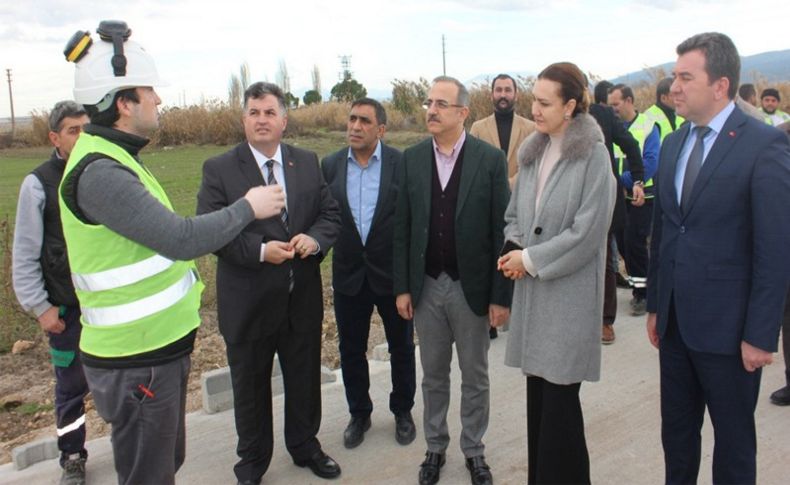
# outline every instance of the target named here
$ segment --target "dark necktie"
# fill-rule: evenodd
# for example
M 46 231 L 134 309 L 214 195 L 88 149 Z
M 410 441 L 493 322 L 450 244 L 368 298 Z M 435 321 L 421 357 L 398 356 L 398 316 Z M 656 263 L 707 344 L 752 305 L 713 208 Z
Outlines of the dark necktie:
M 712 130 L 708 127 L 704 126 L 698 126 L 694 128 L 697 137 L 689 156 L 682 185 L 681 200 L 680 208 L 685 210 L 691 196 L 693 187 L 702 166 L 704 151 L 704 137 Z
M 274 175 L 273 168 L 274 160 L 268 160 L 265 164 L 268 170 L 267 181 L 267 185 L 277 185 L 278 183 Z M 288 230 L 288 216 L 287 211 L 285 207 L 283 207 L 280 216 L 284 227 Z
M 268 170 L 267 181 L 267 185 L 277 185 L 277 181 L 274 175 L 273 168 L 274 160 L 269 159 L 265 164 Z M 285 207 L 283 207 L 280 216 L 283 225 L 287 233 L 289 233 L 288 222 L 288 216 L 287 211 Z M 294 284 L 294 278 L 293 269 L 288 262 L 289 266 L 289 293 L 293 290 Z

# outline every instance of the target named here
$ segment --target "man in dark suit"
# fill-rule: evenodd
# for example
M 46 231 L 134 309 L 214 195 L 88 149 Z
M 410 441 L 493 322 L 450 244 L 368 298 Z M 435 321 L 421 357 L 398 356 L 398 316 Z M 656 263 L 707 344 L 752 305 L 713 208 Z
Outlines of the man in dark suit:
M 488 349 L 490 345 L 488 325 L 499 327 L 507 321 L 512 293 L 510 282 L 496 268 L 497 257 L 503 245 L 504 214 L 509 198 L 505 153 L 465 133 L 464 122 L 469 113 L 467 89 L 454 78 L 441 76 L 434 80 L 425 104 L 427 129 L 433 136 L 405 150 L 395 220 L 393 280 L 398 311 L 404 319 L 414 319 L 420 342 L 420 354 L 423 371 L 424 429 L 428 450 L 419 474 L 419 484 L 433 484 L 438 481 L 449 440 L 446 417 L 450 395 L 450 368 L 454 342 L 462 375 L 461 417 L 462 429 L 460 443 L 473 484 L 492 484 L 492 476 L 484 458 L 483 436 L 487 428 L 489 413 Z
M 413 323 L 400 317 L 396 309 L 392 286 L 393 223 L 402 153 L 380 141 L 386 130 L 386 111 L 378 101 L 368 98 L 353 101 L 347 127 L 348 146 L 324 159 L 321 164 L 323 173 L 332 195 L 340 206 L 342 225 L 333 253 L 333 273 L 334 307 L 338 329 L 342 373 L 351 419 L 344 433 L 345 448 L 354 448 L 363 441 L 365 431 L 370 428 L 373 405 L 369 395 L 370 382 L 366 356 L 371 315 L 375 306 L 383 322 L 390 355 L 392 388 L 388 405 L 396 420 L 396 440 L 403 445 L 411 443 L 417 434 L 411 414 L 416 386 Z
M 253 222 L 236 238 L 217 252 L 217 292 L 219 327 L 225 340 L 233 387 L 239 461 L 233 469 L 240 483 L 259 483 L 271 460 L 273 445 L 271 391 L 271 378 L 274 353 L 278 355 L 285 387 L 285 443 L 296 465 L 309 468 L 319 477 L 332 478 L 340 475 L 340 467 L 323 452 L 316 437 L 321 420 L 320 363 L 323 308 L 320 262 L 337 237 L 340 221 L 338 208 L 325 183 L 315 154 L 280 142 L 287 123 L 286 106 L 282 91 L 276 85 L 258 82 L 245 91 L 243 120 L 246 141 L 227 152 L 204 162 L 202 184 L 198 197 L 198 213 L 209 212 L 231 204 L 253 186 L 280 184 L 286 193 L 286 209 L 278 216 Z
M 612 221 L 607 238 L 607 263 L 606 267 L 602 331 L 602 343 L 606 345 L 614 343 L 616 337 L 613 326 L 616 319 L 617 309 L 616 283 L 619 269 L 616 251 L 615 235 L 623 230 L 625 225 L 626 211 L 624 189 L 618 171 L 618 167 L 614 155 L 614 143 L 628 159 L 632 180 L 636 182 L 642 182 L 644 171 L 641 152 L 639 144 L 618 118 L 611 107 L 606 105 L 608 90 L 612 85 L 606 81 L 601 81 L 596 86 L 594 92 L 595 102 L 589 107 L 589 114 L 593 116 L 601 129 L 604 136 L 604 143 L 609 152 L 613 173 L 617 182 L 617 193 Z M 634 199 L 630 203 L 640 205 L 644 202 L 644 193 L 641 185 L 636 183 L 633 188 Z
M 790 149 L 783 134 L 745 115 L 734 103 L 740 69 L 738 51 L 727 35 L 706 32 L 689 38 L 678 46 L 671 91 L 679 114 L 689 120 L 680 130 L 668 136 L 661 151 L 649 274 L 647 331 L 651 343 L 660 349 L 662 436 L 665 457 L 667 483 L 696 483 L 701 453 L 700 433 L 706 406 L 714 428 L 713 483 L 756 483 L 756 434 L 754 418 L 762 367 L 770 363 L 775 352 L 790 272 L 790 158 Z

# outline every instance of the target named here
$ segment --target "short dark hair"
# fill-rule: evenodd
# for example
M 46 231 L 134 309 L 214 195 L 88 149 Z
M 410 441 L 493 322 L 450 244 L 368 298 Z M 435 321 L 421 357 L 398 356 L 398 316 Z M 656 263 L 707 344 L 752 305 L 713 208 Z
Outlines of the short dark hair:
M 705 56 L 705 70 L 711 83 L 723 77 L 729 80 L 728 98 L 734 99 L 738 89 L 741 65 L 739 55 L 736 47 L 730 38 L 724 34 L 715 32 L 708 32 L 695 35 L 685 40 L 677 46 L 676 52 L 680 56 L 694 50 L 698 50 Z
M 435 84 L 439 82 L 444 82 L 454 84 L 458 89 L 458 93 L 457 97 L 456 104 L 466 107 L 469 105 L 469 93 L 467 89 L 464 84 L 457 79 L 453 77 L 442 75 L 444 76 L 439 76 L 433 79 L 432 84 Z
M 283 91 L 278 85 L 267 82 L 255 82 L 246 89 L 244 93 L 244 98 L 243 107 L 246 109 L 249 99 L 260 99 L 267 95 L 271 95 L 275 97 L 283 115 L 287 110 L 287 105 Z
M 757 95 L 757 92 L 754 84 L 749 83 L 745 83 L 740 86 L 738 90 L 739 96 L 745 100 Z
M 501 73 L 494 77 L 491 83 L 491 89 L 493 92 L 496 81 L 502 79 L 507 79 L 511 81 L 513 85 L 514 91 L 514 92 L 518 92 L 518 87 L 517 83 L 514 78 L 509 75 L 504 73 Z
M 552 64 L 547 67 L 538 75 L 537 79 L 545 79 L 556 82 L 560 85 L 560 95 L 565 103 L 572 99 L 576 100 L 576 105 L 572 114 L 572 118 L 581 113 L 587 112 L 589 105 L 589 94 L 587 88 L 587 79 L 583 72 L 575 64 L 568 62 L 560 62 Z
M 71 100 L 57 102 L 49 114 L 48 121 L 50 131 L 54 132 L 58 132 L 61 130 L 63 121 L 66 118 L 78 118 L 88 114 L 84 108 L 84 107 Z
M 635 100 L 634 94 L 632 88 L 624 84 L 620 83 L 610 88 L 608 92 L 610 94 L 614 92 L 619 90 L 623 99 L 630 98 L 633 103 Z
M 352 102 L 351 108 L 358 106 L 371 106 L 374 110 L 377 124 L 382 125 L 386 125 L 387 119 L 386 111 L 382 104 L 378 101 L 374 99 L 366 97 L 362 97 Z
M 762 91 L 760 98 L 761 100 L 765 97 L 767 96 L 771 96 L 777 99 L 777 101 L 781 101 L 781 98 L 778 90 L 774 88 L 767 88 Z
M 131 101 L 135 103 L 139 103 L 140 99 L 135 87 L 123 89 L 115 93 L 110 107 L 103 111 L 99 111 L 98 105 L 85 105 L 84 107 L 90 119 L 92 124 L 111 128 L 120 118 L 120 114 L 117 108 L 117 101 L 120 99 Z
M 661 96 L 668 95 L 670 91 L 671 86 L 673 82 L 673 78 L 667 77 L 662 79 L 657 83 L 656 90 L 656 102 L 660 104 Z
M 607 98 L 609 90 L 614 86 L 610 81 L 603 80 L 596 85 L 594 89 L 594 99 L 595 103 L 603 104 L 607 104 Z

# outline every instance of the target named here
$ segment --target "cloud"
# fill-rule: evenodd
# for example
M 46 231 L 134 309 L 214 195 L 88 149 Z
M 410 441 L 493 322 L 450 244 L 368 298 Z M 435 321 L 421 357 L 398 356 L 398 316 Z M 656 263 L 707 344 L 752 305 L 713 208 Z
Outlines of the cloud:
M 492 10 L 499 11 L 522 11 L 535 10 L 551 4 L 548 0 L 449 0 L 450 3 L 457 4 L 474 9 Z

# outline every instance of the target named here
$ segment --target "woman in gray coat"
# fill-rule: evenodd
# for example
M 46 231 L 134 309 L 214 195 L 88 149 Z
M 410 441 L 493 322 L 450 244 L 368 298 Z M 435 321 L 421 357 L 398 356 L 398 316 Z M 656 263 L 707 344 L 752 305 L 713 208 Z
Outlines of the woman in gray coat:
M 556 63 L 543 70 L 534 85 L 532 112 L 538 130 L 524 142 L 519 151 L 520 170 L 506 214 L 505 238 L 511 246 L 497 263 L 505 275 L 515 280 L 505 365 L 521 368 L 527 379 L 528 483 L 589 483 L 589 465 L 579 393 L 582 380 L 599 380 L 601 356 L 601 319 L 604 285 L 606 237 L 614 204 L 616 186 L 601 132 L 595 120 L 586 113 L 589 102 L 585 77 L 574 63 Z

